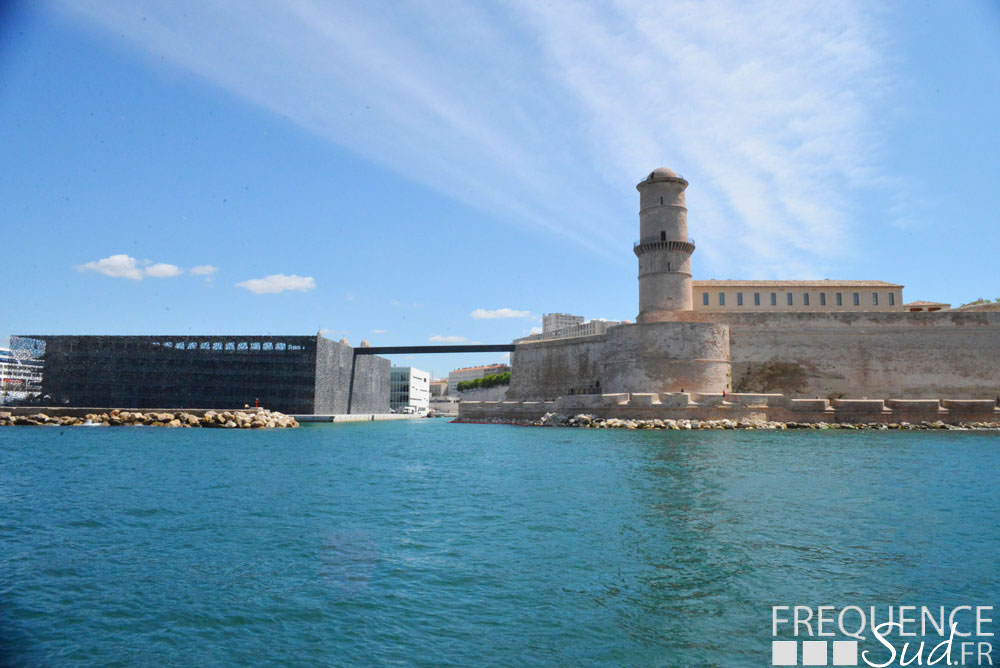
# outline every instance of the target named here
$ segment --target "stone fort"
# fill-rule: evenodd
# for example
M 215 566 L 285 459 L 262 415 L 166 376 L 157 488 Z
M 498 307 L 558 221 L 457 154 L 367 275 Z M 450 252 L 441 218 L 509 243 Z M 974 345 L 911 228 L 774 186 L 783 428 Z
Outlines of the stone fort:
M 689 182 L 667 168 L 657 168 L 638 184 L 640 236 L 633 249 L 638 261 L 639 311 L 635 323 L 622 323 L 596 335 L 519 342 L 511 356 L 512 376 L 507 399 L 511 411 L 517 403 L 549 402 L 566 397 L 650 395 L 656 404 L 682 392 L 689 397 L 749 393 L 776 393 L 788 398 L 835 399 L 994 399 L 1000 392 L 1000 313 L 954 310 L 910 312 L 903 307 L 901 285 L 878 281 L 693 281 L 691 260 L 696 246 L 688 235 L 685 191 Z

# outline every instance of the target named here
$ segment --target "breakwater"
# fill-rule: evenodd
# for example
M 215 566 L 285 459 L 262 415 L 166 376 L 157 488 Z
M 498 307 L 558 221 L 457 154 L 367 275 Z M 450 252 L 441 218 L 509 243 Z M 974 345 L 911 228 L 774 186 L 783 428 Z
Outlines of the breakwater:
M 0 411 L 0 426 L 143 426 L 183 428 L 262 429 L 289 428 L 299 427 L 299 422 L 295 418 L 282 413 L 261 408 L 234 410 L 191 409 L 181 410 L 158 409 L 140 410 L 78 408 L 31 408 L 21 407 L 10 411 Z
M 459 406 L 459 421 L 536 424 L 548 416 L 546 424 L 566 422 L 559 417 L 589 416 L 591 420 L 648 421 L 689 421 L 725 424 L 729 422 L 757 425 L 777 424 L 896 425 L 1000 425 L 1000 412 L 994 400 L 882 399 L 810 399 L 790 398 L 781 394 L 736 394 L 674 392 L 670 393 L 626 393 L 562 396 L 553 401 L 462 402 Z

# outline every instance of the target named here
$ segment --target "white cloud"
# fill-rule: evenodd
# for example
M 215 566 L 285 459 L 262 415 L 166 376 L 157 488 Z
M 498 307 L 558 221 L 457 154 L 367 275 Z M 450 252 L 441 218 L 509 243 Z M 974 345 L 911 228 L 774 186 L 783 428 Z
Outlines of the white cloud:
M 530 311 L 505 308 L 490 310 L 480 308 L 475 310 L 471 313 L 471 317 L 478 320 L 483 319 L 500 319 L 523 318 L 531 318 Z
M 136 259 L 126 254 L 116 254 L 99 260 L 90 262 L 76 267 L 77 271 L 93 271 L 114 278 L 124 278 L 137 281 L 142 280 L 143 276 Z
M 465 336 L 449 335 L 433 335 L 429 337 L 428 341 L 432 343 L 453 344 L 469 343 L 474 344 L 478 342 L 470 341 Z
M 376 329 L 372 330 L 373 334 L 385 334 L 389 331 L 382 329 Z
M 191 268 L 189 271 L 192 275 L 201 276 L 211 276 L 219 271 L 218 267 L 211 265 L 199 265 Z
M 316 288 L 313 277 L 304 277 L 296 275 L 274 274 L 263 278 L 251 279 L 237 283 L 236 286 L 245 288 L 256 294 L 275 294 L 287 291 L 308 291 Z
M 82 0 L 64 5 L 105 29 L 319 135 L 507 222 L 568 239 L 626 265 L 635 262 L 626 249 L 637 228 L 635 183 L 649 170 L 664 163 L 690 178 L 691 233 L 700 241 L 696 261 L 721 274 L 738 257 L 742 271 L 761 275 L 821 273 L 828 262 L 851 251 L 856 192 L 870 185 L 892 191 L 880 167 L 882 103 L 893 84 L 888 59 L 893 47 L 884 35 L 879 10 L 860 0 L 821 4 L 624 0 L 613 3 L 515 0 L 506 5 L 450 4 L 445 12 L 434 3 L 327 3 L 320 0 L 249 0 L 243 3 L 177 1 L 169 3 Z
M 157 278 L 170 278 L 178 276 L 184 273 L 182 269 L 175 265 L 163 263 L 155 263 L 144 267 L 143 271 L 146 276 Z

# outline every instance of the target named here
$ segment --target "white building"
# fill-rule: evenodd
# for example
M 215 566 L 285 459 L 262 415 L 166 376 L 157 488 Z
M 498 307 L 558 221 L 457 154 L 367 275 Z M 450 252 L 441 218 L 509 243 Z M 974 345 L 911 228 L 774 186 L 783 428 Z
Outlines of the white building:
M 400 367 L 392 366 L 390 376 L 390 408 L 397 412 L 410 412 L 425 413 L 429 410 L 430 396 L 430 373 L 413 367 Z
M 449 395 L 454 396 L 458 395 L 458 383 L 465 381 L 474 380 L 478 378 L 482 378 L 486 376 L 499 374 L 511 371 L 511 367 L 506 364 L 500 363 L 498 364 L 480 366 L 463 368 L 454 370 L 449 373 L 447 390 Z
M 552 313 L 550 314 L 543 314 L 542 323 L 542 334 L 551 333 L 569 327 L 579 325 L 584 323 L 584 317 L 580 316 L 562 313 Z
M 38 396 L 41 390 L 43 362 L 32 359 L 18 359 L 9 348 L 0 348 L 0 405 L 20 401 Z
M 581 317 L 581 322 L 558 329 L 545 331 L 543 324 L 543 332 L 513 340 L 517 343 L 544 340 L 557 339 L 604 334 L 609 328 L 620 324 L 627 323 L 627 321 L 614 321 L 599 319 L 583 322 Z

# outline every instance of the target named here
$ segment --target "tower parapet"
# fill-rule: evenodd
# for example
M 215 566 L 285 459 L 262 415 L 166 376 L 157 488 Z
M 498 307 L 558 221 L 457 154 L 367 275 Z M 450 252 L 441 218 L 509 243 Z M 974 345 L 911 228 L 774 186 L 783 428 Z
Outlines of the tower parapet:
M 640 194 L 640 238 L 633 248 L 639 263 L 639 312 L 637 322 L 653 322 L 669 319 L 670 312 L 693 310 L 690 257 L 695 248 L 693 240 L 688 237 L 684 191 L 689 183 L 672 170 L 662 167 L 654 170 L 636 187 Z

